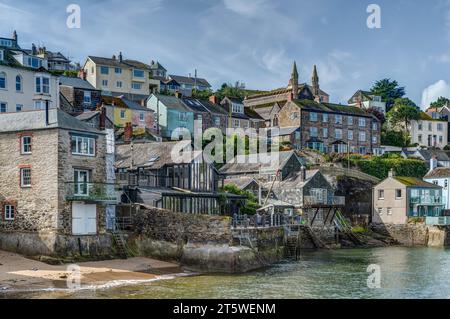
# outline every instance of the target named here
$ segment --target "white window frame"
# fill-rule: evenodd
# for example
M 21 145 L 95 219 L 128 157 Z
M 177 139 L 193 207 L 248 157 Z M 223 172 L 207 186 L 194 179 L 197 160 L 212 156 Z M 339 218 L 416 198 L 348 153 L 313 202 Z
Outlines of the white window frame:
M 341 124 L 343 123 L 343 119 L 342 115 L 335 115 L 335 124 Z
M 352 126 L 354 121 L 353 120 L 353 116 L 348 116 L 347 119 L 347 124 L 350 126 Z
M 0 50 L 0 61 L 3 61 L 4 59 L 4 50 Z
M 7 221 L 14 221 L 15 219 L 15 206 L 10 204 L 5 204 L 4 207 L 4 220 Z
M 366 119 L 364 118 L 359 118 L 358 123 L 359 127 L 365 127 L 366 125 Z
M 107 87 L 108 85 L 108 80 L 104 79 L 102 81 L 102 85 L 103 87 Z
M 140 78 L 144 78 L 145 76 L 145 71 L 141 69 L 133 69 L 133 77 Z M 142 72 L 142 75 L 136 75 L 136 72 Z
M 23 92 L 23 80 L 22 76 L 18 74 L 17 76 L 16 74 L 15 83 L 15 91 L 18 92 Z M 17 89 L 17 87 L 19 84 L 19 89 Z
M 32 185 L 32 173 L 31 168 L 27 167 L 23 167 L 25 168 L 20 168 L 20 176 L 21 188 L 30 188 Z M 25 183 L 25 178 L 27 178 L 29 179 L 29 183 Z M 29 172 L 29 176 L 25 176 L 25 171 Z
M 32 154 L 32 137 L 30 135 L 26 135 L 21 137 L 21 154 Z M 25 139 L 29 139 L 29 143 L 25 143 Z M 29 150 L 26 150 L 26 146 L 28 146 Z
M 144 112 L 140 112 L 139 115 L 139 120 L 142 122 L 146 121 L 145 120 L 145 113 Z
M 316 127 L 310 127 L 310 137 L 318 137 L 319 135 L 319 129 Z
M 347 136 L 348 140 L 353 141 L 354 136 L 353 131 L 354 130 L 348 130 L 347 132 Z
M 367 138 L 366 136 L 366 132 L 362 131 L 360 131 L 359 134 L 359 142 L 366 142 Z
M 403 194 L 402 189 L 395 189 L 395 199 L 398 200 L 399 200 L 403 198 L 402 194 L 402 192 Z M 397 196 L 397 192 L 400 191 L 400 196 Z
M 8 112 L 8 103 L 6 102 L 1 101 L 0 104 L 0 113 L 6 113 Z M 2 107 L 4 104 L 5 110 L 4 112 L 2 111 Z
M 240 121 L 238 119 L 234 119 L 233 122 L 234 125 L 233 126 L 237 128 L 241 127 L 240 126 Z
M 342 129 L 335 129 L 335 138 L 337 139 L 341 139 L 343 138 L 343 134 Z M 337 133 L 340 132 L 340 134 Z
M 135 90 L 142 90 L 142 83 L 136 82 L 132 82 L 132 89 Z
M 377 191 L 378 195 L 377 193 L 378 200 L 384 200 L 385 198 L 385 196 L 384 189 L 380 189 Z
M 329 118 L 328 114 L 324 113 L 322 115 L 322 121 L 323 123 L 327 123 L 329 119 Z
M 92 92 L 87 90 L 84 91 L 83 102 L 85 104 L 91 104 L 92 102 Z
M 120 117 L 121 119 L 125 119 L 126 117 L 126 110 L 120 110 Z
M 123 84 L 122 81 L 117 81 L 116 84 L 117 89 L 118 88 L 122 88 Z
M 23 111 L 23 105 L 21 104 L 16 104 L 16 112 L 20 112 Z
M 109 75 L 109 67 L 105 66 L 100 66 L 100 74 L 105 75 Z M 103 72 L 103 70 L 108 70 L 105 72 Z
M 215 125 L 218 126 L 221 124 L 221 120 L 219 116 L 215 116 L 214 121 Z
M 50 77 L 48 76 L 40 75 L 35 77 L 35 93 L 38 94 L 44 94 L 49 95 L 50 93 Z M 47 80 L 48 82 L 46 85 L 43 80 Z
M 317 122 L 318 120 L 318 113 L 314 112 L 311 112 L 309 113 L 310 117 L 309 115 L 309 120 L 312 122 Z
M 95 157 L 96 155 L 96 142 L 95 138 L 91 137 L 75 135 L 72 135 L 71 140 L 71 149 L 72 155 L 82 156 Z M 73 146 L 72 144 L 75 140 L 75 150 L 73 150 Z
M 7 90 L 7 85 L 8 87 L 7 80 L 7 74 L 4 72 L 0 72 L 0 77 L 3 77 L 4 79 L 4 87 L 0 87 L 0 90 Z
M 115 74 L 122 74 L 122 68 L 116 67 L 115 70 Z

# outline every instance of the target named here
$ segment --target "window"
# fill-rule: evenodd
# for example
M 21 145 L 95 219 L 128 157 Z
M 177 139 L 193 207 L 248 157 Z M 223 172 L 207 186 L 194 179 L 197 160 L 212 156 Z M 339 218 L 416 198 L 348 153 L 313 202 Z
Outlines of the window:
M 310 137 L 318 137 L 318 128 L 316 127 L 310 127 Z
M 0 50 L 0 61 L 3 61 L 4 59 L 4 51 L 2 50 Z
M 366 125 L 366 119 L 364 118 L 359 118 L 359 127 L 365 127 Z
M 91 91 L 84 91 L 84 95 L 83 102 L 85 104 L 91 104 L 92 100 L 91 99 Z
M 328 114 L 322 114 L 322 122 L 326 123 L 327 121 L 328 123 Z
M 392 215 L 392 208 L 387 208 L 387 215 Z
M 186 122 L 187 120 L 187 113 L 185 112 L 180 112 L 178 116 L 179 117 L 179 121 L 181 121 Z
M 418 138 L 419 143 L 422 143 L 422 135 L 420 134 L 419 133 Z
M 318 120 L 318 116 L 317 113 L 313 112 L 311 112 L 309 113 L 310 117 L 310 121 L 315 122 Z
M 439 131 L 443 131 L 443 124 L 442 123 L 438 123 L 437 126 L 437 130 Z
M 348 116 L 347 121 L 347 122 L 349 126 L 353 125 L 353 117 L 352 116 Z
M 353 132 L 354 131 L 350 130 L 348 132 L 348 140 L 352 141 L 353 139 Z
M 377 129 L 378 131 L 378 123 L 374 122 L 372 124 L 372 130 L 376 131 Z
M 23 109 L 23 105 L 21 104 L 16 104 L 16 112 L 21 112 Z
M 23 188 L 27 187 L 31 187 L 31 168 L 21 168 L 20 171 L 20 175 L 21 187 Z
M 95 156 L 95 139 L 91 137 L 79 136 L 73 135 L 75 136 L 72 136 L 71 144 L 72 154 L 76 155 L 91 156 Z
M 342 139 L 342 129 L 335 129 L 335 138 L 338 139 Z
M 50 92 L 50 78 L 45 76 L 39 76 L 35 78 L 35 92 L 39 94 L 49 94 Z
M 441 143 L 442 145 L 443 141 L 443 136 L 439 136 L 439 143 Z
M 402 197 L 402 190 L 400 189 L 396 189 L 395 192 L 395 198 L 397 199 L 401 199 Z
M 27 62 L 29 67 L 36 68 L 42 67 L 42 60 L 38 58 L 34 57 L 28 57 L 28 58 Z
M 6 113 L 7 111 L 7 103 L 4 102 L 0 102 L 0 113 Z
M 197 120 L 202 121 L 202 115 L 200 114 L 197 115 Z
M 381 216 L 383 213 L 383 208 L 378 208 L 378 214 Z
M 293 112 L 292 114 L 291 112 L 290 119 L 292 120 L 297 119 L 299 117 L 299 113 L 297 112 Z M 277 115 L 276 115 L 277 117 L 279 116 Z M 277 120 L 278 122 L 278 117 Z
M 220 126 L 221 122 L 220 117 L 219 116 L 215 116 L 214 118 L 214 122 L 216 126 Z
M 383 200 L 384 198 L 384 190 L 378 190 L 378 198 L 379 200 Z
M 132 83 L 132 89 L 139 90 L 141 90 L 142 86 L 142 85 L 141 83 L 133 82 Z
M 366 140 L 366 133 L 361 131 L 359 134 L 359 141 L 361 142 L 365 142 Z
M 335 124 L 342 124 L 342 115 L 335 115 Z
M 421 131 L 423 127 L 422 128 L 422 124 L 420 121 L 418 124 L 418 130 Z
M 378 136 L 372 136 L 372 143 L 375 144 L 378 142 L 377 137 Z
M 144 112 L 140 112 L 139 117 L 140 121 L 143 122 L 144 122 L 145 118 L 145 113 Z
M 88 184 L 90 181 L 90 171 L 86 170 L 81 170 L 75 169 L 74 172 L 74 184 L 75 188 L 74 190 L 74 194 L 78 196 L 89 195 L 89 189 Z
M 428 123 L 428 131 L 432 131 L 432 123 Z
M 6 89 L 7 80 L 6 73 L 2 72 L 0 72 L 0 89 Z
M 108 85 L 108 80 L 102 80 L 102 85 L 103 87 L 107 87 Z
M 242 113 L 240 114 L 244 113 L 243 106 L 244 105 L 238 104 L 234 104 L 233 102 L 232 107 L 232 112 L 235 113 Z
M 35 110 L 45 110 L 46 106 L 46 105 L 45 101 L 41 100 L 38 100 L 34 102 L 34 106 Z M 50 102 L 49 103 L 50 105 Z
M 328 138 L 328 128 L 323 128 L 323 138 Z
M 15 218 L 15 207 L 12 205 L 5 205 L 4 208 L 4 220 L 9 221 L 13 221 Z
M 140 78 L 144 77 L 144 72 L 143 70 L 135 69 L 134 68 L 133 73 L 134 77 L 140 77 Z
M 22 77 L 19 75 L 17 75 L 16 78 L 16 90 L 17 92 L 21 92 L 22 90 Z
M 379 96 L 373 96 L 373 101 L 377 102 L 381 102 L 381 97 Z
M 101 66 L 100 69 L 101 74 L 106 75 L 110 74 L 109 73 L 109 68 L 105 66 Z
M 234 121 L 234 126 L 235 128 L 239 128 L 240 126 L 240 121 L 236 119 L 234 119 L 233 123 Z
M 117 81 L 116 84 L 117 89 L 118 88 L 122 88 L 122 81 Z
M 120 117 L 121 119 L 125 119 L 126 117 L 126 111 L 125 110 L 121 110 L 120 113 Z
M 117 68 L 116 66 L 115 71 L 115 73 L 118 74 L 122 74 L 122 69 L 121 68 Z
M 21 139 L 21 154 L 31 154 L 32 150 L 32 137 L 30 136 L 22 136 Z

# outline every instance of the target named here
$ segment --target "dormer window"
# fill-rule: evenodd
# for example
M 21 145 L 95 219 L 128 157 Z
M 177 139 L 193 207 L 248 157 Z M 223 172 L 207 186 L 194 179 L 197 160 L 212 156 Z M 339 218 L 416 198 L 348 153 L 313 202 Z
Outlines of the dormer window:
M 0 39 L 0 46 L 8 47 L 12 47 L 13 45 L 13 41 L 9 39 Z
M 381 97 L 379 96 L 373 96 L 373 101 L 377 102 L 381 102 Z
M 27 63 L 29 67 L 35 68 L 39 68 L 42 67 L 42 60 L 38 58 L 34 57 L 28 57 L 27 59 Z
M 235 113 L 242 113 L 240 114 L 244 113 L 244 109 L 243 105 L 239 104 L 234 104 L 233 102 L 232 107 L 232 112 Z

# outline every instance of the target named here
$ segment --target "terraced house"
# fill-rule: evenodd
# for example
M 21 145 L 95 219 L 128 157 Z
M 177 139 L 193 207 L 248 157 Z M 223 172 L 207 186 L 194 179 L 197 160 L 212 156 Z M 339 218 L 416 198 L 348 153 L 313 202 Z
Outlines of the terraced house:
M 0 116 L 0 202 L 0 249 L 9 250 L 29 255 L 63 256 L 87 253 L 102 255 L 108 254 L 112 242 L 106 231 L 106 206 L 116 204 L 116 196 L 114 186 L 107 183 L 107 169 L 106 158 L 107 148 L 105 133 L 94 128 L 90 125 L 80 121 L 59 109 L 52 109 L 4 114 Z

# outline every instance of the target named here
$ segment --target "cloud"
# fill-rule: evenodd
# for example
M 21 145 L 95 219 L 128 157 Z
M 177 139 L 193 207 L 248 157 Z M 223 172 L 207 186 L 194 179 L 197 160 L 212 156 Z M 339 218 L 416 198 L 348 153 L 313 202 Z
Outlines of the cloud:
M 269 4 L 267 0 L 244 0 L 246 1 L 238 0 L 223 0 L 225 7 L 230 10 L 238 14 L 249 16 L 255 16 L 264 11 L 268 8 Z
M 422 108 L 427 108 L 433 102 L 437 100 L 440 96 L 444 96 L 445 97 L 450 98 L 450 84 L 443 80 L 440 80 L 435 83 L 429 86 L 423 90 L 422 96 L 422 100 L 421 104 Z

